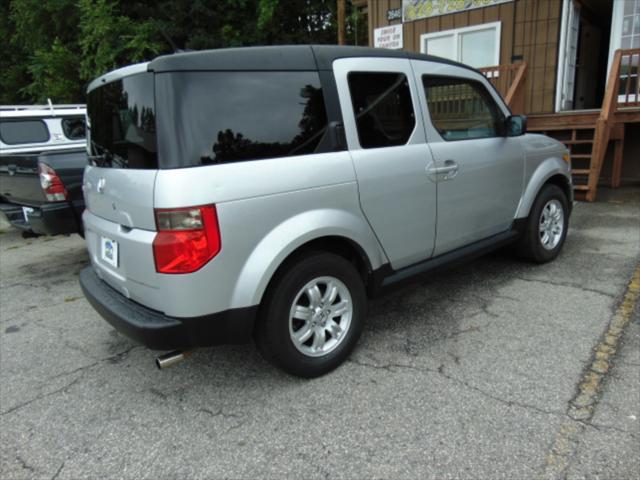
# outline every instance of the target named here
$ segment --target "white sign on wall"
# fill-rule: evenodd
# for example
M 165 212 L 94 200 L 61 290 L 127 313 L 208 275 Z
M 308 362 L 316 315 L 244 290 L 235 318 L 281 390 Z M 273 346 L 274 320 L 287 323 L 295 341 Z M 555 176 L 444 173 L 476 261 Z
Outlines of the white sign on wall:
M 374 29 L 374 47 L 392 49 L 403 49 L 403 31 L 402 24 L 395 25 L 384 27 Z

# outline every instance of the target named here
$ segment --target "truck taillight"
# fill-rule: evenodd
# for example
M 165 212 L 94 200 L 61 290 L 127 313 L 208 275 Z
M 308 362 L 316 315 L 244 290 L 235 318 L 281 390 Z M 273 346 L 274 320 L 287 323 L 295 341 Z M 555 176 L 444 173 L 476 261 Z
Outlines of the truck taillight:
M 68 199 L 68 193 L 62 181 L 53 168 L 48 165 L 43 163 L 39 163 L 39 177 L 41 186 L 45 194 L 47 201 L 64 201 Z
M 155 213 L 158 232 L 153 242 L 153 250 L 157 273 L 172 274 L 191 273 L 201 268 L 219 253 L 221 248 L 221 241 L 215 205 L 174 209 L 156 209 Z

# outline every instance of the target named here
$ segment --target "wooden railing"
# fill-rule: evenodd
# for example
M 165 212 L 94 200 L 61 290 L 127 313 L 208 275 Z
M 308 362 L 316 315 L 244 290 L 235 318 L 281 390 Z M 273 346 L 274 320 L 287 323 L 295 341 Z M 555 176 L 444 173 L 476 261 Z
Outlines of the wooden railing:
M 527 67 L 527 62 L 519 62 L 508 65 L 500 65 L 480 68 L 479 70 L 498 90 L 513 113 L 520 114 L 524 113 L 524 83 Z
M 595 128 L 590 170 L 588 182 L 587 200 L 591 201 L 595 200 L 597 187 L 608 145 L 610 140 L 615 140 L 614 161 L 612 175 L 612 186 L 619 186 L 622 164 L 624 133 L 624 123 L 616 123 L 616 114 L 626 108 L 640 106 L 638 78 L 638 64 L 640 60 L 640 49 L 616 49 L 607 81 L 602 107 Z
M 633 49 L 617 50 L 613 64 L 618 63 L 618 71 L 617 107 L 636 107 L 640 106 L 640 85 L 639 80 L 640 48 Z

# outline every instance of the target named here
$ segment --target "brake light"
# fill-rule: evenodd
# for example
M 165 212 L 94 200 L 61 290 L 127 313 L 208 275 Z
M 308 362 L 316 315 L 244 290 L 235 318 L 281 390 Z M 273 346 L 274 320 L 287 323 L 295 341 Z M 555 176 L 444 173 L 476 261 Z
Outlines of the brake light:
M 68 193 L 62 181 L 53 168 L 48 165 L 43 163 L 39 163 L 39 176 L 41 187 L 45 194 L 47 201 L 64 201 L 68 199 Z
M 220 252 L 221 246 L 221 241 L 215 205 L 210 206 L 192 207 L 176 209 L 156 209 L 155 213 L 158 232 L 153 242 L 153 250 L 157 273 L 174 274 L 191 273 L 201 268 Z

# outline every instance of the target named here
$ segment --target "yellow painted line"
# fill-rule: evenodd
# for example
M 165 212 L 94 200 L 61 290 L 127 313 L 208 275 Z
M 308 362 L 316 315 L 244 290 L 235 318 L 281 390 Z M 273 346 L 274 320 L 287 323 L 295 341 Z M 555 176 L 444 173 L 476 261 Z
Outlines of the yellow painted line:
M 619 348 L 622 336 L 631 319 L 637 302 L 640 297 L 640 265 L 638 265 L 629 283 L 622 302 L 616 311 L 607 329 L 594 350 L 591 363 L 583 375 L 575 395 L 569 403 L 567 414 L 568 418 L 561 426 L 557 434 L 553 445 L 546 459 L 545 470 L 540 478 L 547 479 L 564 479 L 570 462 L 576 451 L 579 437 L 585 426 L 584 422 L 588 422 L 592 417 L 600 397 L 602 386 L 607 374 L 612 366 L 612 361 Z

